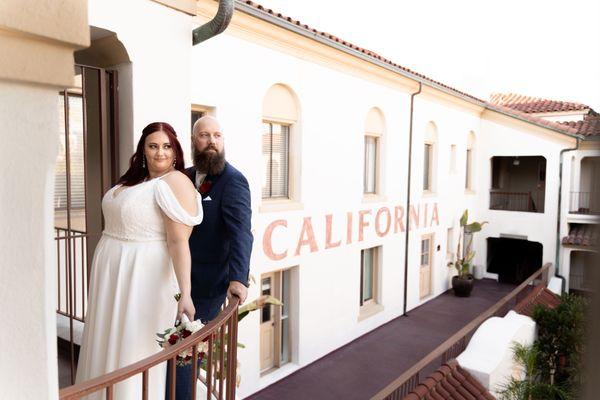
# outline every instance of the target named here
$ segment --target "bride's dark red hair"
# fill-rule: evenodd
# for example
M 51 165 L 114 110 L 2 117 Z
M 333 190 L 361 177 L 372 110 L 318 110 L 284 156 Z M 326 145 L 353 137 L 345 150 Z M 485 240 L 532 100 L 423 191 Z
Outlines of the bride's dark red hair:
M 144 146 L 146 139 L 149 135 L 158 131 L 163 131 L 168 137 L 176 158 L 175 169 L 183 172 L 184 168 L 183 152 L 175 131 L 171 125 L 165 122 L 152 122 L 143 129 L 141 138 L 138 142 L 136 152 L 130 157 L 130 166 L 123 176 L 120 177 L 118 183 L 127 186 L 132 186 L 141 182 L 149 176 L 148 168 L 143 167 Z

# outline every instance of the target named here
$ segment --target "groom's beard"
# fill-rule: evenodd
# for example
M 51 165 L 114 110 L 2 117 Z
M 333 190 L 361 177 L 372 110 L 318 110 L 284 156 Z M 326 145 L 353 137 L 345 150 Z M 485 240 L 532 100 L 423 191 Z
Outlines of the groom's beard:
M 223 171 L 225 164 L 225 151 L 219 152 L 214 146 L 210 146 L 202 151 L 198 151 L 194 145 L 192 148 L 192 153 L 194 166 L 198 172 L 210 175 L 219 175 Z M 207 151 L 214 148 L 214 152 Z

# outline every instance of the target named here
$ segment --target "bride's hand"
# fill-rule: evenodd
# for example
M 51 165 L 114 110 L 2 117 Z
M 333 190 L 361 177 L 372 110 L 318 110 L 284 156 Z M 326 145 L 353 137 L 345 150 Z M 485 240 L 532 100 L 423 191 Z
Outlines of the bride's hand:
M 188 296 L 182 296 L 178 302 L 178 308 L 177 319 L 181 321 L 182 314 L 186 314 L 190 321 L 194 321 L 195 313 L 195 308 L 191 296 L 187 295 Z

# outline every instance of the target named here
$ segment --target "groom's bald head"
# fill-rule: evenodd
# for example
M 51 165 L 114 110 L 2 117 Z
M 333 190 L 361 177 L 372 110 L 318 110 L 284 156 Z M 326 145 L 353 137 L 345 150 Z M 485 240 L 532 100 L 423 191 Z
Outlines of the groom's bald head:
M 192 130 L 192 153 L 195 167 L 200 171 L 204 173 L 216 174 L 221 172 L 225 162 L 224 147 L 224 139 L 219 122 L 215 117 L 209 116 L 203 116 L 194 123 Z

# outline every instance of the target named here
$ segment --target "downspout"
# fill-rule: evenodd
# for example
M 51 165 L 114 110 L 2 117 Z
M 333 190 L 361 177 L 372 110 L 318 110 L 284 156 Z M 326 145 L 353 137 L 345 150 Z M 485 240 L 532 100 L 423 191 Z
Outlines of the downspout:
M 193 45 L 196 45 L 213 37 L 221 33 L 226 29 L 230 22 L 234 11 L 234 0 L 219 0 L 218 10 L 213 19 L 201 26 L 194 29 L 192 33 L 193 37 Z
M 403 315 L 407 315 L 407 292 L 408 284 L 407 280 L 408 276 L 408 260 L 409 238 L 409 231 L 410 233 L 409 224 L 410 223 L 409 216 L 409 211 L 411 195 L 411 181 L 412 159 L 412 148 L 413 130 L 414 108 L 414 100 L 417 95 L 421 93 L 422 89 L 422 83 L 419 81 L 419 87 L 417 92 L 411 94 L 410 109 L 409 135 L 408 154 L 407 188 L 407 195 L 405 213 L 406 221 L 405 226 L 406 230 L 405 241 L 405 251 L 404 274 L 404 290 Z
M 559 172 L 559 189 L 557 221 L 556 258 L 555 256 L 555 276 L 561 279 L 562 282 L 561 287 L 561 293 L 564 293 L 566 290 L 566 281 L 565 277 L 559 274 L 560 260 L 560 254 L 561 242 L 560 233 L 562 202 L 562 187 L 563 179 L 562 175 L 563 171 L 563 153 L 578 150 L 580 146 L 580 138 L 577 138 L 576 145 L 574 148 L 568 148 L 560 150 L 560 158 L 559 163 L 560 167 Z

